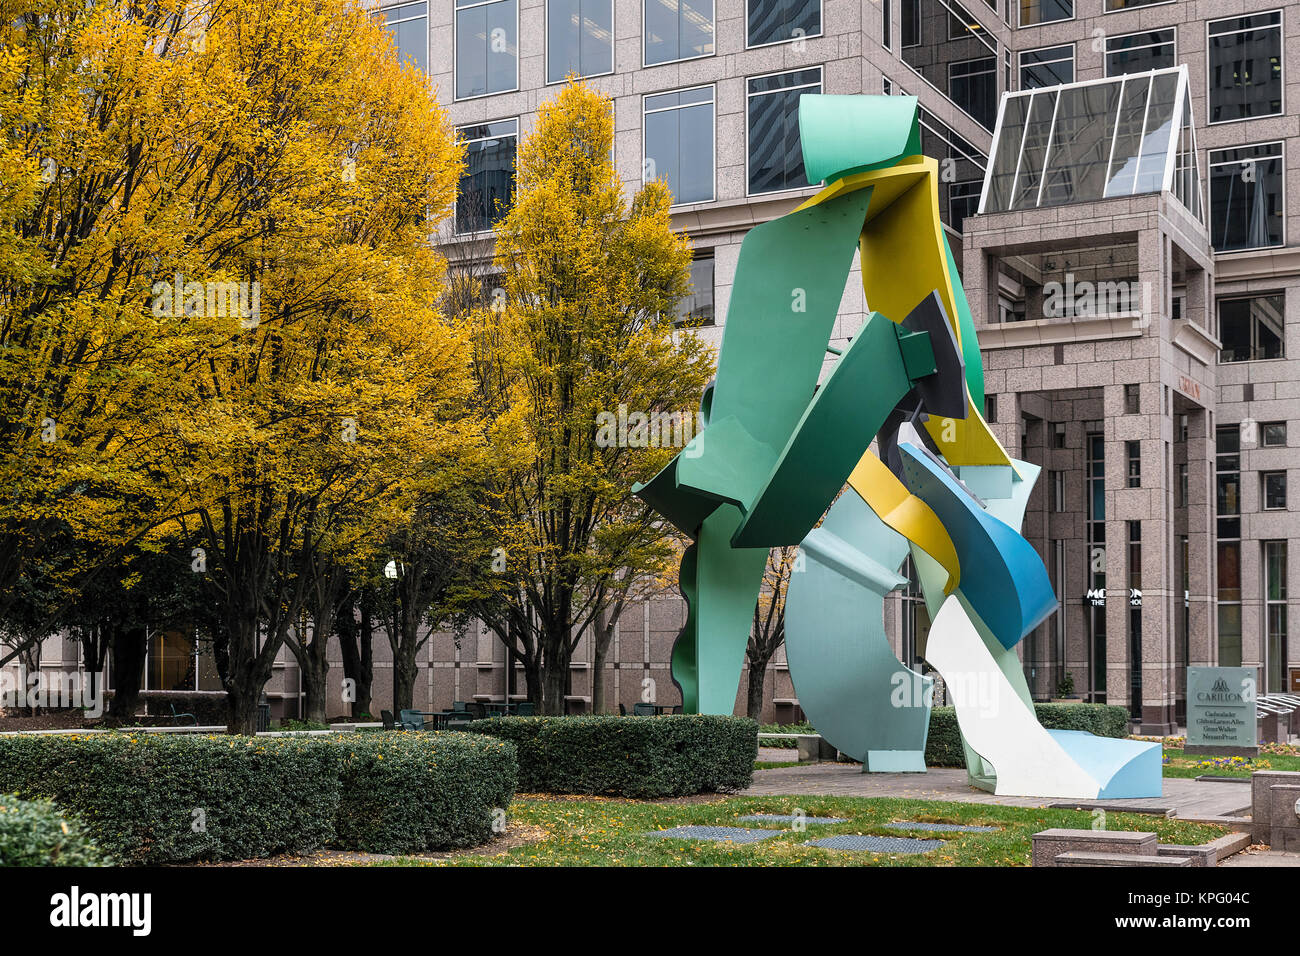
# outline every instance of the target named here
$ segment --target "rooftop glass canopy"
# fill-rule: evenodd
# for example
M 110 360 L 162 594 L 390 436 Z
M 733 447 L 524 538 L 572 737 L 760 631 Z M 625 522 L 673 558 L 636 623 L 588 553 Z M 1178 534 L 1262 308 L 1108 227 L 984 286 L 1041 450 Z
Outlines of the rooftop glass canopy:
M 1199 222 L 1204 219 L 1186 65 L 1171 68 L 1017 92 L 1002 97 L 994 138 L 993 157 L 987 168 L 979 212 L 1001 212 L 1090 201 L 1169 190 Z

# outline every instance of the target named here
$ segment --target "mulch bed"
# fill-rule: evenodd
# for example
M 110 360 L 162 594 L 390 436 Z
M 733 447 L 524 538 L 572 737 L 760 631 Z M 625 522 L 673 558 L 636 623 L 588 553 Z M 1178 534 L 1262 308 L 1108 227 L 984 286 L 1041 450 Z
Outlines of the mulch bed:
M 396 859 L 391 855 L 335 850 L 322 850 L 306 855 L 283 855 L 266 859 L 178 864 L 175 866 L 229 868 L 262 867 L 282 868 L 289 867 L 339 867 L 364 865 Z M 524 845 L 539 842 L 549 836 L 545 828 L 510 822 L 504 834 L 481 846 L 444 852 L 404 855 L 403 859 L 424 860 L 433 863 L 462 856 L 497 855 Z

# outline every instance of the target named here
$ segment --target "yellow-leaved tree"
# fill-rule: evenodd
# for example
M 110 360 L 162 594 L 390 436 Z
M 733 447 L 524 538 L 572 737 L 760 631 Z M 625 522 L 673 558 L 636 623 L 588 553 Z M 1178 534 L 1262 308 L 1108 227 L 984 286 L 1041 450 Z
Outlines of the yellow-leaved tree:
M 493 576 L 475 610 L 524 666 L 530 696 L 542 713 L 563 713 L 574 650 L 582 637 L 612 626 L 620 595 L 647 577 L 660 576 L 677 555 L 671 532 L 630 490 L 634 482 L 650 478 L 689 439 L 696 409 L 713 369 L 712 351 L 692 332 L 674 328 L 677 301 L 687 292 L 690 246 L 671 229 L 669 192 L 662 182 L 646 183 L 629 201 L 612 162 L 613 124 L 611 101 L 581 83 L 571 81 L 540 109 L 535 131 L 520 145 L 514 205 L 496 227 L 495 263 L 504 296 L 476 311 L 475 370 L 480 399 L 492 420 L 491 439 L 502 475 L 495 488 L 501 539 Z
M 164 11 L 153 5 L 50 0 L 33 14 L 0 0 L 7 43 L 0 60 L 0 110 L 21 122 L 6 138 L 0 166 L 20 175 L 0 199 L 8 250 L 0 253 L 0 289 L 5 311 L 0 469 L 20 495 L 0 512 L 0 576 L 35 546 L 32 529 L 63 526 L 98 541 L 109 564 L 125 543 L 183 542 L 211 609 L 211 630 L 234 733 L 254 730 L 259 697 L 286 639 L 304 667 L 313 714 L 324 714 L 323 639 L 299 626 L 335 561 L 370 562 L 389 525 L 405 519 L 422 488 L 455 481 L 454 472 L 484 444 L 471 411 L 468 336 L 436 311 L 444 268 L 428 237 L 454 200 L 462 153 L 422 74 L 398 65 L 390 39 L 366 9 L 351 0 L 202 0 Z M 39 428 L 53 421 L 55 439 L 42 442 Z

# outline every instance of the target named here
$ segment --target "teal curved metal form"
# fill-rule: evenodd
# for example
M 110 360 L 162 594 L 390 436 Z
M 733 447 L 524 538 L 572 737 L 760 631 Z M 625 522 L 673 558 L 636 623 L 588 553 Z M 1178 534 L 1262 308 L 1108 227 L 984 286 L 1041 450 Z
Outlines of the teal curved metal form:
M 907 584 L 899 569 L 910 556 L 934 622 L 925 657 L 943 674 L 957 708 L 972 783 L 1000 792 L 1078 797 L 1159 795 L 1159 745 L 1047 731 L 1038 724 L 1014 647 L 1057 608 L 1043 561 L 1018 531 L 1038 468 L 1009 458 L 983 420 L 983 371 L 973 320 L 938 213 L 938 163 L 920 154 L 918 105 L 913 97 L 803 96 L 799 114 L 805 169 L 826 186 L 794 212 L 751 229 L 742 244 L 713 385 L 705 393 L 697 435 L 658 475 L 633 490 L 693 540 L 679 571 L 689 615 L 672 653 L 673 677 L 690 712 L 731 713 L 769 548 L 799 544 L 802 552 L 788 585 L 785 610 L 787 656 L 802 707 L 824 737 L 872 771 L 922 771 L 934 681 L 903 665 L 890 647 L 882 623 L 885 595 Z M 842 353 L 828 348 L 856 250 L 871 312 Z

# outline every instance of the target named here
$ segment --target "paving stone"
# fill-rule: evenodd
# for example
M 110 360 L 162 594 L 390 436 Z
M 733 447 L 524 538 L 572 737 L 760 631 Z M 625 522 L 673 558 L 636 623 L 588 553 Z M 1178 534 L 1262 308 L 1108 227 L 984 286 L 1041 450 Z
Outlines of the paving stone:
M 847 818 L 828 818 L 808 816 L 798 817 L 791 815 L 761 814 L 753 814 L 736 818 L 741 821 L 757 821 L 793 823 L 797 820 L 812 824 L 836 824 L 848 822 Z
M 782 831 L 767 829 L 754 829 L 731 827 L 687 825 L 667 830 L 650 832 L 644 835 L 649 837 L 660 838 L 715 841 L 720 842 L 749 843 L 756 842 L 779 835 Z
M 802 845 L 831 849 L 883 853 L 918 854 L 929 852 L 943 845 L 947 841 L 935 839 L 858 835 L 839 835 L 806 842 Z
M 899 821 L 882 824 L 886 828 L 902 830 L 910 829 L 926 831 L 955 832 L 997 832 L 1000 828 L 992 826 L 966 825 L 931 822 Z

